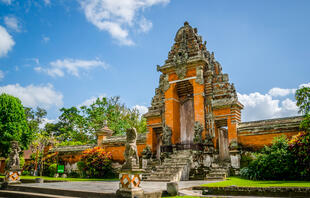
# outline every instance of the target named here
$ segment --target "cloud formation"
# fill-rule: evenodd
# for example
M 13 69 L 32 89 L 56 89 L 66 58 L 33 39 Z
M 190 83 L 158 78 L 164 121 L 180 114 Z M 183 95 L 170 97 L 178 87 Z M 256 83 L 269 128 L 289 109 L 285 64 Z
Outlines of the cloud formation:
M 63 104 L 63 95 L 59 92 L 55 91 L 54 87 L 50 84 L 48 84 L 44 86 L 39 86 L 31 85 L 24 87 L 18 84 L 12 84 L 0 87 L 0 94 L 2 93 L 6 93 L 14 96 L 19 98 L 22 102 L 23 105 L 28 107 L 32 107 L 34 108 L 39 106 L 40 107 L 47 109 L 51 108 L 52 106 L 61 107 Z
M 81 0 L 80 3 L 85 15 L 87 20 L 97 27 L 99 30 L 103 30 L 108 32 L 114 39 L 118 40 L 121 45 L 133 45 L 134 43 L 129 37 L 129 29 L 137 29 L 141 32 L 145 32 L 149 31 L 152 26 L 152 22 L 146 19 L 142 14 L 145 9 L 152 6 L 160 4 L 167 4 L 170 0 L 111 0 Z
M 17 32 L 20 32 L 20 24 L 17 18 L 13 16 L 5 16 L 4 18 L 4 22 L 5 24 L 8 28 Z
M 94 103 L 97 99 L 98 98 L 103 99 L 101 98 L 108 96 L 106 94 L 102 94 L 97 97 L 94 96 L 88 99 L 87 99 L 80 104 L 79 103 L 78 107 L 85 106 L 89 106 Z
M 6 56 L 8 52 L 12 49 L 15 44 L 15 43 L 12 37 L 7 31 L 5 28 L 0 25 L 0 57 Z
M 10 5 L 12 4 L 12 0 L 0 0 L 1 2 L 5 4 Z
M 51 62 L 50 63 L 50 67 L 45 68 L 41 67 L 34 67 L 35 71 L 42 72 L 44 72 L 53 77 L 63 77 L 66 73 L 75 76 L 79 77 L 81 69 L 82 70 L 89 70 L 93 68 L 100 67 L 107 69 L 108 65 L 104 62 L 99 59 L 90 60 L 72 59 L 68 58 L 63 60 L 58 60 Z
M 296 90 L 297 89 L 285 89 L 276 87 L 271 89 L 270 89 L 268 93 L 270 95 L 274 97 L 281 96 L 281 97 L 286 96 L 290 94 L 294 94 Z
M 137 109 L 140 113 L 142 115 L 148 112 L 148 108 L 146 106 L 140 105 L 136 105 L 132 108 L 135 109 Z
M 292 99 L 297 89 L 285 89 L 276 87 L 269 90 L 267 94 L 263 94 L 258 92 L 247 94 L 243 94 L 237 93 L 239 101 L 244 105 L 244 109 L 242 111 L 242 121 L 252 121 L 257 120 L 277 118 L 282 117 L 286 117 L 299 115 L 298 112 L 298 107 L 296 106 L 296 102 L 289 98 L 290 96 Z M 299 85 L 299 88 L 303 87 L 310 87 L 310 83 L 309 83 Z M 277 96 L 277 99 L 273 98 Z

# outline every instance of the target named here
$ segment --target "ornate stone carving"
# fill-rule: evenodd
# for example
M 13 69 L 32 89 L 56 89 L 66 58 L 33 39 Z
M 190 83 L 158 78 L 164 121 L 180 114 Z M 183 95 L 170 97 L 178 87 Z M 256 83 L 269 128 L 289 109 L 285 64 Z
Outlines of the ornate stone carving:
M 171 140 L 172 132 L 171 128 L 167 126 L 164 126 L 163 129 L 163 134 L 162 139 L 163 137 L 162 142 L 164 146 L 170 146 L 172 144 Z
M 139 168 L 139 160 L 136 143 L 137 136 L 137 132 L 135 128 L 131 128 L 126 130 L 126 141 L 124 157 L 125 157 L 125 162 L 123 166 L 122 165 L 122 169 L 126 169 Z
M 232 140 L 229 145 L 229 149 L 232 150 L 238 150 L 239 146 L 238 147 L 238 142 L 236 140 Z
M 195 144 L 199 144 L 203 142 L 202 135 L 202 133 L 204 129 L 203 125 L 200 122 L 196 121 L 195 120 L 194 127 L 194 136 L 193 141 Z
M 7 169 L 20 168 L 20 163 L 19 154 L 21 151 L 20 147 L 19 146 L 17 141 L 11 141 L 11 151 L 9 155 L 9 161 L 7 165 Z
M 164 74 L 163 73 L 160 77 L 159 87 L 162 89 L 162 93 L 164 93 L 168 90 L 170 86 L 168 78 L 168 75 Z
M 143 150 L 141 153 L 144 160 L 145 159 L 150 159 L 152 156 L 152 152 L 150 146 L 147 145 Z
M 203 70 L 203 66 L 200 66 L 196 67 L 196 82 L 202 85 L 203 83 L 204 85 Z

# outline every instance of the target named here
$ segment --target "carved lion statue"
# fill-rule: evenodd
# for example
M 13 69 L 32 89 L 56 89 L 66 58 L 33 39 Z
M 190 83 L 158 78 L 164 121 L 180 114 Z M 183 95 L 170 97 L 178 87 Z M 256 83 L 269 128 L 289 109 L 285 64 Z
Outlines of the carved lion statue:
M 126 139 L 127 141 L 125 147 L 125 151 L 124 155 L 125 159 L 125 163 L 122 168 L 129 168 L 138 167 L 139 165 L 139 160 L 136 143 L 137 136 L 137 132 L 135 128 L 131 128 L 126 131 Z

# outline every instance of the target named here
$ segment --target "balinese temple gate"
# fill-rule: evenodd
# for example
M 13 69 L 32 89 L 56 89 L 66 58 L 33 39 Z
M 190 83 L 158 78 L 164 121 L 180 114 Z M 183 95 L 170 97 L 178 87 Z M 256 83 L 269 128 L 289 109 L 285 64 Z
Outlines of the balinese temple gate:
M 198 35 L 197 28 L 192 28 L 186 21 L 176 34 L 172 48 L 168 54 L 168 58 L 163 66 L 157 66 L 157 70 L 162 73 L 159 82 L 159 87 L 155 90 L 155 94 L 148 112 L 144 116 L 146 117 L 149 131 L 147 141 L 150 146 L 152 151 L 157 157 L 162 159 L 170 153 L 174 153 L 175 157 L 180 153 L 185 157 L 194 157 L 193 154 L 197 151 L 213 154 L 208 156 L 210 165 L 214 160 L 218 160 L 215 166 L 219 166 L 220 162 L 229 162 L 224 165 L 228 168 L 231 161 L 231 155 L 235 156 L 237 145 L 237 128 L 238 124 L 241 120 L 241 110 L 243 106 L 238 100 L 234 85 L 229 82 L 228 74 L 223 74 L 221 64 L 215 60 L 214 53 L 210 53 L 206 47 L 206 42 L 202 42 L 202 37 Z M 218 151 L 218 156 L 212 155 Z

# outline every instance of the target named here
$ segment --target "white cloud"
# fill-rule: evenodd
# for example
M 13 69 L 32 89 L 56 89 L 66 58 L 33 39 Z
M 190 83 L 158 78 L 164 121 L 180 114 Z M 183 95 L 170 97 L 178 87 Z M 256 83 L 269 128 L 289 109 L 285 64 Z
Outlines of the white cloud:
M 43 118 L 41 124 L 40 123 L 39 128 L 43 129 L 47 123 L 55 123 L 58 121 L 56 120 L 52 120 L 47 118 Z
M 67 73 L 78 77 L 80 72 L 80 70 L 89 70 L 96 67 L 101 67 L 107 70 L 108 66 L 105 62 L 104 62 L 98 59 L 90 60 L 70 59 L 66 59 L 62 60 L 58 60 L 51 62 L 50 63 L 50 67 L 46 68 L 40 67 L 35 67 L 34 70 L 40 72 L 44 72 L 53 77 L 62 77 Z
M 43 108 L 48 109 L 52 106 L 54 106 L 59 107 L 63 105 L 63 95 L 60 93 L 55 91 L 53 86 L 50 84 L 45 85 L 47 86 L 39 86 L 31 85 L 24 87 L 18 84 L 11 84 L 4 86 L 0 87 L 0 93 L 6 93 L 14 96 L 19 98 L 24 106 L 28 106 L 34 108 L 38 106 Z
M 11 5 L 12 1 L 13 0 L 1 0 L 1 2 L 7 4 L 7 5 Z
M 276 87 L 271 89 L 270 89 L 268 93 L 270 95 L 274 97 L 281 96 L 281 97 L 286 96 L 290 94 L 294 94 L 296 90 L 297 89 L 285 89 Z
M 8 52 L 12 49 L 15 44 L 15 43 L 11 36 L 4 27 L 0 26 L 0 57 L 2 57 L 6 55 L 7 55 Z
M 5 77 L 4 72 L 0 70 L 0 81 Z
M 17 32 L 20 32 L 20 24 L 17 18 L 13 16 L 5 16 L 4 18 L 4 22 L 7 27 Z
M 142 14 L 145 8 L 153 6 L 157 4 L 164 4 L 169 3 L 170 0 L 80 0 L 82 8 L 87 19 L 91 23 L 101 30 L 108 31 L 111 36 L 119 41 L 120 44 L 125 45 L 133 45 L 134 43 L 129 37 L 129 29 L 138 29 L 143 32 L 147 31 L 152 27 L 152 23 L 144 18 Z
M 139 23 L 140 30 L 143 32 L 148 32 L 152 27 L 152 22 L 143 17 L 142 18 Z
M 50 0 L 44 0 L 44 4 L 46 5 L 50 5 L 51 4 Z
M 84 101 L 80 104 L 79 103 L 78 107 L 85 106 L 89 106 L 94 103 L 97 99 L 98 98 L 103 99 L 101 98 L 106 97 L 106 94 L 102 94 L 97 97 L 94 96 Z
M 308 83 L 299 85 L 299 88 L 306 87 L 310 87 L 310 82 Z
M 46 36 L 42 36 L 42 42 L 47 43 L 50 41 L 50 37 Z
M 286 117 L 299 115 L 298 112 L 298 107 L 296 106 L 296 102 L 287 97 L 285 98 L 280 98 L 274 99 L 273 97 L 281 96 L 282 97 L 291 95 L 295 93 L 297 89 L 284 89 L 275 87 L 269 90 L 268 94 L 262 94 L 257 92 L 248 94 L 243 94 L 237 93 L 239 101 L 244 105 L 244 109 L 242 111 L 242 121 L 252 121 L 257 120 L 277 118 L 282 117 Z M 310 83 L 306 83 L 298 86 L 299 88 L 304 87 L 310 87 Z
M 148 112 L 148 108 L 146 106 L 140 105 L 135 105 L 133 108 L 138 110 L 140 113 L 142 115 Z

